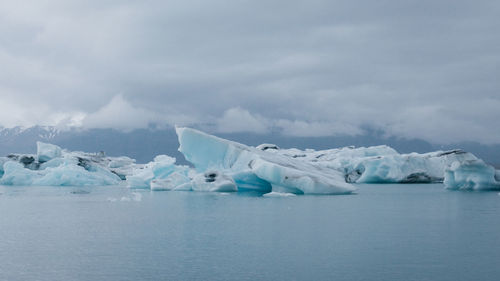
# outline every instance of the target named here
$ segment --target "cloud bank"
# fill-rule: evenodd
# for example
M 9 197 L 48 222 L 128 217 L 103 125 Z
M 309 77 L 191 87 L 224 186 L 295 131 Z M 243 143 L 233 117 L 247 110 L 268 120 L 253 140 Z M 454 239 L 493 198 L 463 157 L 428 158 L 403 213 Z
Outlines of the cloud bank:
M 370 127 L 382 130 L 388 135 L 422 139 L 440 143 L 471 141 L 500 144 L 500 67 L 500 38 L 496 36 L 500 22 L 500 3 L 493 1 L 324 1 L 320 0 L 304 1 L 198 1 L 93 1 L 31 0 L 21 5 L 13 0 L 0 2 L 0 115 L 0 126 L 56 125 L 95 128 L 110 127 L 126 130 L 158 124 L 213 124 L 213 130 L 221 132 L 249 132 L 263 133 L 275 131 L 297 136 L 352 135 L 363 134 L 363 128 Z

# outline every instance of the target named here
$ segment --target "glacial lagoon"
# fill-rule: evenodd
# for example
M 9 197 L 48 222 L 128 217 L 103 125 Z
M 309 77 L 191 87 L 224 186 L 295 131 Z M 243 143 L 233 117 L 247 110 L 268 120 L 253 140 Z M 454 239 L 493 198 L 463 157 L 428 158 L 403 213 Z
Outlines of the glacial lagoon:
M 500 238 L 500 197 L 497 192 L 467 192 L 446 190 L 442 184 L 354 184 L 358 191 L 352 195 L 316 196 L 312 195 L 267 198 L 253 192 L 223 193 L 199 192 L 157 192 L 130 189 L 120 186 L 92 187 L 42 187 L 0 186 L 0 280 L 497 280 L 500 276 Z

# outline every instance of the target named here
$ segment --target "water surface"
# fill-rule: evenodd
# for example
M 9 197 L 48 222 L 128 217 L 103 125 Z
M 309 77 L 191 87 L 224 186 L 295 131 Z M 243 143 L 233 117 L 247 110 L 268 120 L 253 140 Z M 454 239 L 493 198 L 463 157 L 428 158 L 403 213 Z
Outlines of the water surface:
M 500 196 L 494 192 L 460 192 L 443 190 L 442 185 L 394 185 L 359 185 L 358 194 L 343 196 L 302 196 L 282 198 L 265 198 L 252 194 L 220 194 L 216 193 L 135 191 L 119 187 L 0 187 L 0 280 L 500 280 Z

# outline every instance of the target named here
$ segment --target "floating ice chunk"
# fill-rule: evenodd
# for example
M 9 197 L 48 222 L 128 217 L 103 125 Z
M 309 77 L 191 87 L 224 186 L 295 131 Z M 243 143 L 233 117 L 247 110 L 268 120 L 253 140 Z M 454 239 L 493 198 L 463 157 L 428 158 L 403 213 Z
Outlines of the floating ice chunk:
M 39 151 L 38 157 L 47 161 L 40 163 L 32 157 L 28 155 L 22 155 L 10 158 L 20 162 L 8 161 L 3 164 L 4 174 L 0 180 L 0 184 L 7 185 L 33 185 L 56 186 L 74 186 L 97 185 L 116 185 L 120 181 L 119 177 L 98 163 L 86 158 L 83 154 L 68 153 L 59 155 L 60 151 L 57 146 L 53 146 L 49 144 L 38 143 Z M 49 159 L 48 154 L 52 156 L 60 155 L 57 157 Z
M 96 166 L 94 171 L 89 171 L 82 167 L 77 165 L 65 164 L 56 167 L 51 167 L 44 170 L 44 175 L 34 180 L 32 184 L 40 186 L 86 186 L 90 185 L 92 186 L 115 185 L 119 184 L 120 178 L 116 175 L 100 167 Z
M 343 173 L 331 169 L 314 166 L 304 161 L 300 161 L 284 156 L 261 150 L 238 143 L 226 140 L 189 128 L 175 128 L 180 142 L 179 151 L 183 153 L 186 159 L 194 164 L 195 168 L 201 172 L 212 169 L 233 175 L 246 175 L 250 182 L 246 184 L 244 176 L 238 178 L 241 185 L 248 186 L 258 178 L 268 183 L 272 188 L 280 186 L 294 193 L 329 194 L 346 194 L 351 193 L 356 189 L 351 185 L 345 182 Z M 252 172 L 255 176 L 248 176 Z
M 415 153 L 405 154 L 400 154 L 392 148 L 384 146 L 364 147 L 357 148 L 351 147 L 346 147 L 337 149 L 319 150 L 321 151 L 291 149 L 269 150 L 273 153 L 278 154 L 306 162 L 318 167 L 325 167 L 340 171 L 344 174 L 346 182 L 369 183 L 420 183 L 443 182 L 445 170 L 455 161 L 463 162 L 464 161 L 478 159 L 473 155 L 460 150 L 440 151 L 422 154 Z
M 4 173 L 0 180 L 0 184 L 5 185 L 28 186 L 32 185 L 35 179 L 39 178 L 43 175 L 40 172 L 27 169 L 20 163 L 11 161 L 7 161 L 9 162 L 4 163 L 3 167 Z
M 170 175 L 163 179 L 153 179 L 150 183 L 151 190 L 158 191 L 164 191 L 173 190 L 182 185 L 187 183 L 191 180 L 188 176 L 183 173 L 179 172 L 174 172 L 170 174 Z
M 52 159 L 57 158 L 62 156 L 62 151 L 60 147 L 59 146 L 47 143 L 39 142 L 38 140 L 37 145 L 37 159 L 39 163 L 47 162 L 48 161 Z
M 151 180 L 153 180 L 154 176 L 151 170 L 147 170 L 145 169 L 143 170 L 138 172 L 136 171 L 134 172 L 135 174 L 126 177 L 126 183 L 127 187 L 132 188 L 136 188 L 141 189 L 141 188 L 145 189 L 150 188 L 150 184 Z
M 159 179 L 161 179 L 167 177 L 176 170 L 176 166 L 174 165 L 176 161 L 176 159 L 172 157 L 170 157 L 166 155 L 159 155 L 154 158 L 154 164 L 152 167 L 152 171 L 154 175 L 154 178 Z
M 236 184 L 232 178 L 228 176 L 217 171 L 209 171 L 198 175 L 194 177 L 191 183 L 192 189 L 194 191 L 222 192 L 233 192 L 238 191 Z
M 362 183 L 421 183 L 442 182 L 444 175 L 444 170 L 452 163 L 436 157 L 427 157 L 417 154 L 411 154 L 409 155 L 394 155 L 382 157 L 364 159 L 360 159 L 359 163 L 350 172 L 346 174 L 346 179 L 351 180 L 355 179 L 355 182 Z M 360 174 L 356 180 L 355 174 Z
M 500 181 L 497 182 L 495 169 L 491 166 L 486 164 L 481 160 L 469 160 L 471 161 L 459 162 L 454 162 L 449 169 L 446 170 L 444 183 L 447 189 L 473 190 L 496 190 L 500 189 Z
M 345 182 L 343 173 L 333 170 L 321 169 L 317 167 L 306 165 L 308 163 L 295 163 L 287 161 L 282 161 L 286 159 L 267 159 L 257 158 L 249 164 L 256 176 L 269 182 L 272 186 L 272 191 L 299 194 L 347 194 L 351 193 L 355 190 L 353 186 Z
M 267 193 L 262 196 L 265 197 L 295 197 L 296 195 L 297 194 L 289 193 L 276 192 L 272 191 L 274 192 Z
M 190 181 L 188 175 L 189 171 L 189 167 L 185 166 L 175 165 L 176 159 L 165 155 L 160 155 L 155 157 L 153 161 L 143 166 L 138 166 L 138 168 L 133 170 L 126 178 L 127 186 L 131 188 L 149 188 L 152 190 L 175 190 L 176 184 L 180 185 Z

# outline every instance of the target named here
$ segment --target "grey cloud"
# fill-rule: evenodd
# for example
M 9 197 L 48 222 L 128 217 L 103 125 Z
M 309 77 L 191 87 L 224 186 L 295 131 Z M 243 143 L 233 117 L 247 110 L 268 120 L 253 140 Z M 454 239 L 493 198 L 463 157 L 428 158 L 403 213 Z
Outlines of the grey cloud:
M 0 102 L 17 109 L 2 113 L 0 124 L 6 126 L 61 122 L 80 118 L 85 126 L 95 127 L 110 126 L 121 128 L 145 126 L 151 122 L 192 124 L 211 122 L 222 131 L 265 131 L 274 125 L 295 136 L 300 129 L 310 135 L 360 134 L 364 125 L 382 129 L 388 134 L 410 138 L 418 137 L 435 142 L 474 141 L 500 143 L 498 129 L 500 94 L 500 56 L 498 32 L 500 4 L 490 1 L 191 1 L 28 1 L 23 8 L 16 2 L 3 1 L 0 6 Z M 123 118 L 112 118 L 109 104 L 117 95 L 141 118 L 136 122 Z M 253 122 L 249 128 L 238 128 L 234 115 Z M 31 116 L 20 113 L 19 107 L 40 112 Z

